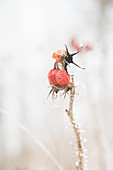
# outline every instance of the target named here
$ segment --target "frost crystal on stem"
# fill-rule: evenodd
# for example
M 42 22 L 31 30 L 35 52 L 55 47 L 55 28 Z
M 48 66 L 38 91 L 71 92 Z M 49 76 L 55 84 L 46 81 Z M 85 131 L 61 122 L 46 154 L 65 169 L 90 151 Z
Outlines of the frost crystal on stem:
M 76 155 L 76 160 L 77 158 L 76 163 L 76 170 L 84 170 L 84 159 L 83 154 L 84 154 L 81 137 L 81 132 L 80 127 L 78 122 L 77 124 L 74 118 L 73 111 L 73 106 L 75 91 L 74 80 L 73 76 L 71 80 L 73 81 L 71 83 L 73 87 L 70 91 L 70 97 L 69 110 L 66 110 L 66 112 L 68 116 L 70 119 L 75 135 L 76 139 L 76 146 L 75 150 L 76 149 L 75 153 Z

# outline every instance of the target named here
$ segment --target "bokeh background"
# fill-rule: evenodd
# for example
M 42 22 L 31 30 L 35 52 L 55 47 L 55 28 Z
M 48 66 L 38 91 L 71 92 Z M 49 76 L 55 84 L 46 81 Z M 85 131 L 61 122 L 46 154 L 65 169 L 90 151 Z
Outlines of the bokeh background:
M 79 92 L 79 96 L 75 96 L 74 111 L 77 121 L 81 123 L 81 129 L 86 131 L 83 135 L 83 139 L 87 139 L 86 148 L 88 151 L 88 168 L 91 170 L 113 170 L 113 93 L 112 91 L 113 83 L 112 73 L 113 69 L 113 0 L 59 0 L 55 1 L 49 0 L 0 0 L 0 170 L 56 170 L 58 169 L 44 151 L 32 140 L 31 136 L 24 132 L 11 117 L 23 125 L 44 144 L 62 166 L 66 170 L 75 170 L 75 161 L 73 150 L 74 136 L 70 124 L 64 109 L 68 108 L 69 97 L 67 96 L 65 100 L 60 96 L 55 102 L 51 99 L 51 96 L 47 99 L 50 88 L 48 88 L 49 84 L 47 79 L 47 75 L 50 69 L 53 68 L 54 61 L 51 54 L 59 49 L 65 49 L 64 44 L 68 46 L 70 52 L 76 52 L 71 43 L 71 39 L 77 39 L 78 43 L 89 44 L 93 49 L 89 51 L 84 50 L 73 59 L 76 63 L 86 68 L 84 71 L 72 65 L 69 69 L 69 73 L 75 75 L 75 82 L 77 85 L 76 91 Z M 2 109 L 6 111 L 4 115 Z

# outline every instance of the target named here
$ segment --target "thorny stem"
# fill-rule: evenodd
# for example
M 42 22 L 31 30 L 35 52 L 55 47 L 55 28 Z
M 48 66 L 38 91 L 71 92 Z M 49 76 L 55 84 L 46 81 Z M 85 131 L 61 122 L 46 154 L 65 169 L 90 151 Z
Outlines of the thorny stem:
M 83 155 L 82 157 L 83 153 L 83 150 L 80 137 L 80 131 L 78 126 L 75 122 L 73 115 L 73 105 L 75 92 L 74 79 L 72 76 L 72 84 L 73 86 L 70 91 L 70 101 L 69 106 L 69 110 L 70 111 L 66 110 L 67 114 L 69 117 L 74 131 L 76 138 L 77 147 L 78 157 L 78 165 L 76 165 L 76 170 L 83 170 Z

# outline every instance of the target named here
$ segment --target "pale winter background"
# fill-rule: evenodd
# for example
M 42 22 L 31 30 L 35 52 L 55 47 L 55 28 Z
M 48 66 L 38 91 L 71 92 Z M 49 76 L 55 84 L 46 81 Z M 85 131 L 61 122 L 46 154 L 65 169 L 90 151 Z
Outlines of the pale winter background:
M 113 106 L 112 102 L 113 98 L 113 94 L 112 90 L 113 82 L 112 73 L 113 69 L 112 65 L 113 61 L 113 2 L 109 0 L 58 0 L 54 1 L 50 0 L 0 0 L 0 170 L 56 170 L 58 169 L 54 163 L 41 148 L 32 140 L 31 136 L 18 127 L 16 122 L 12 118 L 12 117 L 28 128 L 33 135 L 44 144 L 62 166 L 66 170 L 75 170 L 75 161 L 73 150 L 73 145 L 74 137 L 64 109 L 68 108 L 69 97 L 64 100 L 61 96 L 53 103 L 51 96 L 47 99 L 50 88 L 48 88 L 49 84 L 47 78 L 47 73 L 53 66 L 54 61 L 52 58 L 52 53 L 59 49 L 65 49 L 63 44 L 67 44 L 71 53 L 76 51 L 71 47 L 70 42 L 73 37 L 78 39 L 79 43 L 88 43 L 92 46 L 92 50 L 88 52 L 84 51 L 75 57 L 75 62 L 87 69 L 84 71 L 72 66 L 69 68 L 69 72 L 75 75 L 76 84 L 79 84 L 76 90 L 80 93 L 75 99 L 74 110 L 77 120 L 82 124 L 81 129 L 85 131 L 82 138 L 87 138 L 86 148 L 88 149 L 88 166 L 89 170 L 113 170 L 113 164 Z M 5 110 L 8 116 L 5 115 L 1 109 Z M 72 141 L 72 145 L 68 144 Z

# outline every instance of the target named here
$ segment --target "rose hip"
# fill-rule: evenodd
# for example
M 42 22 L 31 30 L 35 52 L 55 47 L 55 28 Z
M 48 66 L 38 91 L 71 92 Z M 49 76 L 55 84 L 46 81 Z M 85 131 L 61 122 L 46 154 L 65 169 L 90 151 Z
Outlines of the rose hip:
M 70 77 L 65 70 L 60 70 L 56 72 L 56 80 L 58 84 L 62 86 L 67 85 L 68 85 L 70 81 Z
M 50 84 L 53 85 L 57 85 L 58 84 L 56 80 L 56 73 L 59 71 L 55 69 L 51 69 L 48 74 L 48 79 Z

